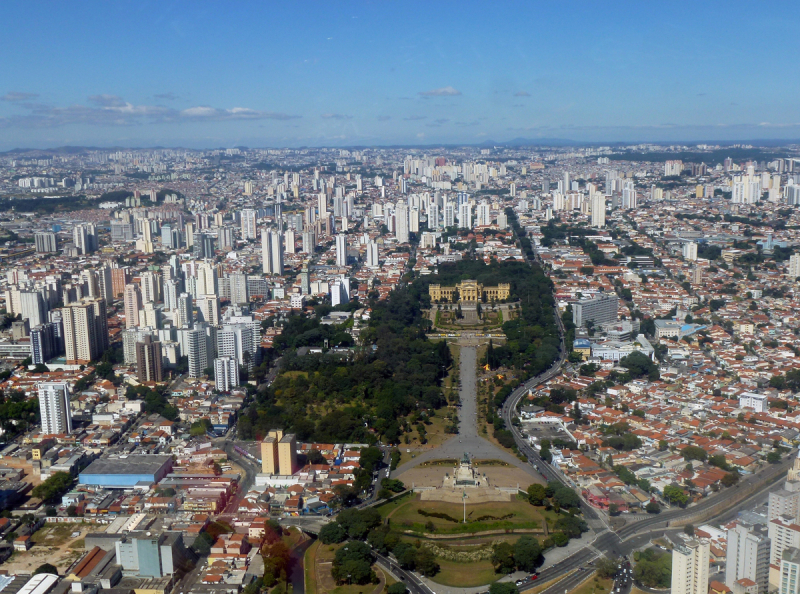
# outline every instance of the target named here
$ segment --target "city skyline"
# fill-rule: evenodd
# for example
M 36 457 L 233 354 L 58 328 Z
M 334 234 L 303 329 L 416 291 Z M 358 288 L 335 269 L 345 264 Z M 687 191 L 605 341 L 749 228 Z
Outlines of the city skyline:
M 612 7 L 577 2 L 566 7 L 516 3 L 488 7 L 474 3 L 405 4 L 390 13 L 382 6 L 359 3 L 346 6 L 265 6 L 249 3 L 224 8 L 208 4 L 90 4 L 80 8 L 9 3 L 0 8 L 4 22 L 36 23 L 36 38 L 23 26 L 7 32 L 9 47 L 21 48 L 15 60 L 4 64 L 5 81 L 0 91 L 0 149 L 57 147 L 62 145 L 222 147 L 233 146 L 330 146 L 476 144 L 517 139 L 587 142 L 792 140 L 800 138 L 800 127 L 792 100 L 800 89 L 792 59 L 797 20 L 787 3 L 772 6 L 772 12 L 750 12 L 743 3 L 655 6 L 619 2 Z M 748 31 L 748 44 L 735 31 Z

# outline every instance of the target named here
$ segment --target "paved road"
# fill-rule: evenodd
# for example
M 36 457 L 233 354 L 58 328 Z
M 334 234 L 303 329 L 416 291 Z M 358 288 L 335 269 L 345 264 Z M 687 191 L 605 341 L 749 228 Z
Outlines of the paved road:
M 459 434 L 438 447 L 430 450 L 405 463 L 393 472 L 393 476 L 399 476 L 406 471 L 430 460 L 449 458 L 460 459 L 467 451 L 473 458 L 484 459 L 499 459 L 517 467 L 541 482 L 541 476 L 529 465 L 521 461 L 511 453 L 494 445 L 479 434 L 477 428 L 477 388 L 476 384 L 477 362 L 477 350 L 475 346 L 462 346 L 460 354 L 460 376 L 461 384 L 459 393 L 461 404 L 459 411 Z
M 226 437 L 213 439 L 214 444 L 224 449 L 229 459 L 233 461 L 242 468 L 245 474 L 239 484 L 236 492 L 226 506 L 225 510 L 219 516 L 220 519 L 231 519 L 238 515 L 239 504 L 255 482 L 255 475 L 262 471 L 255 463 L 241 455 L 235 451 L 235 443 L 231 441 Z
M 373 551 L 377 559 L 377 564 L 384 569 L 389 571 L 403 582 L 412 594 L 432 594 L 432 592 L 420 578 L 412 572 L 403 570 L 396 561 L 390 558 Z
M 385 446 L 382 446 L 383 456 L 382 462 L 384 466 L 376 472 L 372 481 L 371 492 L 366 498 L 362 498 L 362 502 L 357 507 L 361 508 L 368 507 L 375 504 L 378 500 L 378 494 L 380 490 L 381 481 L 385 478 L 389 478 L 390 474 L 390 461 L 391 449 Z

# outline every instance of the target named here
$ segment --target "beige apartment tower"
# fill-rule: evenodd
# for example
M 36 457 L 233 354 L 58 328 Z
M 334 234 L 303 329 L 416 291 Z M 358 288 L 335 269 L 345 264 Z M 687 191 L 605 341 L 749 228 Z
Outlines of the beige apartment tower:
M 283 436 L 283 430 L 271 430 L 264 439 L 261 444 L 262 473 L 273 475 L 279 474 L 278 469 L 278 442 Z
M 673 549 L 672 558 L 672 571 L 671 594 L 707 594 L 710 556 L 710 544 L 708 540 L 702 539 L 691 539 L 684 545 L 678 545 Z
M 279 469 L 281 475 L 292 475 L 298 470 L 297 459 L 297 442 L 294 434 L 287 434 L 282 437 L 278 443 L 278 451 Z
M 91 361 L 99 358 L 108 347 L 108 332 L 105 303 L 104 299 L 85 299 L 80 303 L 74 303 L 62 308 L 62 316 L 64 331 L 66 358 L 68 364 L 87 364 Z
M 271 430 L 261 444 L 262 470 L 264 474 L 287 476 L 293 475 L 297 470 L 297 446 L 296 439 L 294 434 L 284 434 L 282 430 Z

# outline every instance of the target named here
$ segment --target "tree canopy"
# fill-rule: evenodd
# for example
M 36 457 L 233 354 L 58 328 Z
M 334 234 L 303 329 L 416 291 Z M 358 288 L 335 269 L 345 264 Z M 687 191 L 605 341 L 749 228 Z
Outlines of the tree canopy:
M 660 376 L 657 365 L 646 355 L 638 351 L 635 351 L 620 360 L 620 366 L 626 368 L 631 378 L 634 379 L 645 377 L 651 381 L 658 380 Z

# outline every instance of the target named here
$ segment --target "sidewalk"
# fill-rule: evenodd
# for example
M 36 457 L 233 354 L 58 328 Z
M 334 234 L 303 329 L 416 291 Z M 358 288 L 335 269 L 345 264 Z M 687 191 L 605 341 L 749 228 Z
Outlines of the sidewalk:
M 545 561 L 542 567 L 549 567 L 558 563 L 585 547 L 590 545 L 596 539 L 596 532 L 589 531 L 582 534 L 581 539 L 571 539 L 566 547 L 556 547 L 545 552 Z

